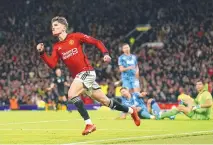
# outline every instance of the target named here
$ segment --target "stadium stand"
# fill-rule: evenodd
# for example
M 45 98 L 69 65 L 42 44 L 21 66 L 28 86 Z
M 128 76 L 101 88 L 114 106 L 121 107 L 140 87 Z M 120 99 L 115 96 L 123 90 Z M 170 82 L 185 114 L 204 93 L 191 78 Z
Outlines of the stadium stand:
M 120 47 L 123 42 L 129 42 L 130 38 L 124 36 L 138 24 L 149 24 L 153 27 L 143 34 L 139 39 L 132 43 L 132 52 L 137 54 L 139 62 L 140 72 L 140 80 L 142 88 L 149 91 L 151 96 L 160 102 L 177 102 L 178 88 L 183 85 L 186 89 L 188 94 L 192 96 L 197 96 L 193 85 L 196 78 L 202 77 L 211 83 L 213 79 L 213 12 L 213 1 L 175 0 L 171 1 L 167 0 L 162 1 L 154 0 L 133 1 L 129 0 L 120 2 L 119 1 L 105 0 L 101 2 L 97 0 L 91 2 L 82 0 L 65 0 L 43 1 L 31 0 L 12 2 L 12 0 L 7 1 L 0 1 L 0 17 L 1 21 L 0 26 L 0 106 L 8 105 L 11 97 L 15 96 L 18 100 L 19 104 L 36 104 L 37 96 L 41 96 L 50 102 L 56 95 L 55 91 L 45 93 L 45 89 L 49 85 L 54 74 L 41 60 L 36 51 L 35 47 L 38 42 L 44 42 L 48 52 L 51 52 L 51 44 L 56 40 L 51 36 L 50 27 L 50 22 L 51 18 L 57 15 L 64 16 L 68 19 L 70 24 L 69 29 L 70 32 L 82 32 L 102 40 L 109 50 L 112 57 L 112 63 L 108 65 L 101 61 L 101 55 L 96 48 L 86 45 L 85 46 L 88 56 L 96 70 L 97 74 L 97 81 L 108 86 L 107 93 L 109 97 L 115 97 L 115 87 L 114 82 L 119 81 L 120 75 L 118 70 L 117 61 L 121 49 Z M 164 48 L 149 47 L 142 45 L 147 42 L 160 42 L 164 43 Z M 63 70 L 68 81 L 72 82 L 68 70 Z M 61 62 L 58 66 L 63 69 Z M 90 103 L 92 102 L 87 99 L 83 99 Z

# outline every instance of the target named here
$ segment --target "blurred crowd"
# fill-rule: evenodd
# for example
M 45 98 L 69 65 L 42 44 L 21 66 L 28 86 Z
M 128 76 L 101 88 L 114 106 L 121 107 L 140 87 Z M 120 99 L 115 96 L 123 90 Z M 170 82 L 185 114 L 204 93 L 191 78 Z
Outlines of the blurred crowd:
M 42 96 L 46 101 L 51 102 L 57 95 L 56 91 L 46 92 L 45 89 L 49 86 L 54 75 L 54 71 L 48 68 L 41 60 L 35 48 L 36 44 L 40 42 L 45 43 L 46 51 L 50 54 L 52 46 L 56 39 L 51 36 L 51 29 L 50 24 L 51 18 L 58 15 L 67 17 L 69 24 L 69 32 L 82 32 L 101 40 L 109 50 L 112 57 L 111 65 L 103 63 L 101 54 L 95 46 L 83 45 L 92 64 L 95 68 L 97 75 L 97 80 L 101 85 L 108 97 L 119 97 L 118 87 L 114 83 L 120 80 L 120 74 L 118 70 L 117 60 L 121 53 L 121 44 L 125 42 L 129 43 L 129 37 L 125 37 L 127 33 L 133 29 L 139 24 L 150 24 L 152 28 L 131 44 L 131 51 L 138 56 L 140 72 L 140 81 L 142 90 L 148 91 L 157 101 L 164 102 L 177 102 L 178 90 L 180 86 L 184 87 L 189 95 L 195 96 L 196 92 L 194 87 L 194 83 L 197 78 L 203 78 L 211 85 L 213 73 L 213 8 L 213 1 L 209 0 L 203 1 L 185 0 L 166 0 L 162 1 L 154 0 L 137 0 L 133 1 L 129 0 L 121 1 L 106 0 L 102 1 L 96 0 L 89 1 L 83 0 L 23 0 L 15 1 L 10 0 L 6 1 L 0 1 L 0 16 L 1 20 L 0 27 L 0 106 L 9 104 L 9 99 L 14 97 L 18 99 L 19 104 L 35 104 L 38 96 Z M 164 48 L 150 47 L 143 45 L 147 42 L 163 42 Z M 72 82 L 70 74 L 61 62 L 57 66 L 62 68 L 68 82 Z

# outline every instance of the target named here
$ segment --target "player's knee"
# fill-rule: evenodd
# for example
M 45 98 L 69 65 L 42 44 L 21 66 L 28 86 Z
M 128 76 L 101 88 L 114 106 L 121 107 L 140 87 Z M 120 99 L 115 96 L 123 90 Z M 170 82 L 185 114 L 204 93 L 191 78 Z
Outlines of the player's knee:
M 100 101 L 101 104 L 105 106 L 109 106 L 109 104 L 110 100 L 106 97 L 107 98 L 102 98 Z
M 73 89 L 69 89 L 68 92 L 68 98 L 71 99 L 79 95 L 80 94 Z
M 78 95 L 74 93 L 71 89 L 69 89 L 68 94 L 68 98 L 69 100 L 77 96 L 78 96 Z
M 184 106 L 178 106 L 177 109 L 179 111 L 184 111 Z
M 147 105 L 151 105 L 151 103 L 155 100 L 151 98 L 149 100 L 148 98 Z
M 103 93 L 101 89 L 97 89 L 99 90 L 93 90 L 93 95 L 92 93 L 93 98 L 94 98 L 103 105 L 106 106 L 108 106 L 110 101 L 108 97 Z
M 179 111 L 180 111 L 180 107 L 179 105 L 176 109 Z

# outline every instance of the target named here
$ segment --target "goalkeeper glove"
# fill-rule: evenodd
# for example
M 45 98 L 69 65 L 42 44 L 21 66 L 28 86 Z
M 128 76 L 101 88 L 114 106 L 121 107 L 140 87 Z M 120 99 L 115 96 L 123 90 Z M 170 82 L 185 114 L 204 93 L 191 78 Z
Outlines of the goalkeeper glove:
M 199 105 L 195 105 L 197 106 L 193 106 L 192 109 L 193 111 L 201 108 L 201 106 Z

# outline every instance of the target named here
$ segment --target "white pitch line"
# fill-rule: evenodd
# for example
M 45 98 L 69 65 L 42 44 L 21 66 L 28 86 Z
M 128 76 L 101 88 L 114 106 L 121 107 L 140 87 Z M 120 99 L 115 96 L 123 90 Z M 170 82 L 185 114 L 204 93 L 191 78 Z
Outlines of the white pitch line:
M 27 122 L 14 122 L 4 123 L 0 124 L 0 126 L 13 125 L 15 125 L 20 124 L 18 125 L 23 124 L 31 124 L 44 123 L 57 122 L 63 122 L 72 121 L 70 120 L 47 120 L 43 121 L 39 121 Z
M 79 120 L 84 121 L 81 119 L 72 119 L 70 120 L 49 120 L 39 121 L 25 122 L 13 122 L 5 123 L 1 123 L 0 126 L 12 125 L 16 125 L 19 124 L 17 125 L 24 124 L 31 124 L 44 123 L 57 122 L 61 122 L 76 121 L 76 120 L 79 121 Z M 98 120 L 103 120 L 103 119 L 98 118 Z M 105 120 L 109 120 L 110 119 L 105 119 Z
M 53 128 L 47 129 L 37 129 L 39 128 L 31 129 L 20 129 L 22 128 L 18 129 L 7 128 L 5 129 L 0 129 L 0 131 L 64 131 L 75 130 L 73 131 L 78 130 L 83 130 L 79 128 L 80 129 L 71 129 L 73 128 L 69 129 L 51 129 Z M 98 131 L 127 131 L 142 132 L 161 132 L 165 131 L 164 132 L 168 130 L 149 130 L 151 129 L 147 130 L 144 130 L 140 129 L 142 130 L 136 129 L 138 130 L 134 129 L 98 129 Z
M 104 142 L 108 141 L 112 141 L 125 140 L 140 139 L 150 138 L 148 139 L 159 137 L 170 137 L 184 135 L 191 135 L 195 134 L 208 133 L 213 133 L 213 130 L 208 130 L 210 131 L 204 131 L 188 132 L 184 133 L 170 134 L 157 135 L 143 136 L 132 137 L 120 138 L 114 138 L 102 140 L 96 140 L 81 142 L 76 142 L 68 144 L 62 144 L 65 145 L 72 145 L 81 144 L 96 143 Z

